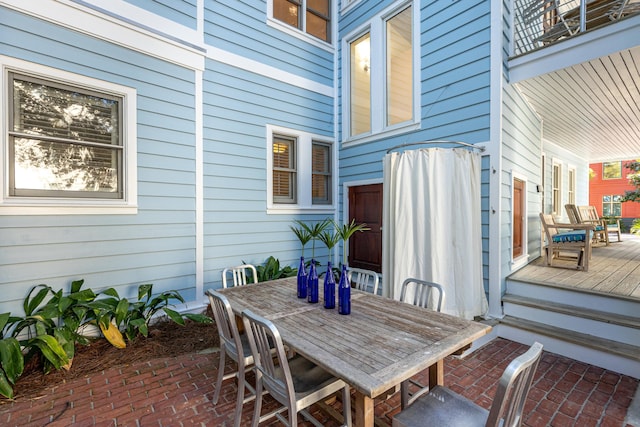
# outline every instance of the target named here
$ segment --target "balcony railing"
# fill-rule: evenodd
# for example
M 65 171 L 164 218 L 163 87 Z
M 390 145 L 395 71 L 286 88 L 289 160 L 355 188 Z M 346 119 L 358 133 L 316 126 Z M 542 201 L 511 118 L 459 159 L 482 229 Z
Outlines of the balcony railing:
M 640 0 L 514 0 L 514 55 L 520 55 L 592 29 L 607 25 L 632 14 L 640 13 Z

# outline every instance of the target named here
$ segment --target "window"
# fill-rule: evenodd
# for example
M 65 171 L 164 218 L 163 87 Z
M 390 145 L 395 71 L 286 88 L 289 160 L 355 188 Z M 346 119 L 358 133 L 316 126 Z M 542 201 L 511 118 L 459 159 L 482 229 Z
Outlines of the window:
M 108 213 L 135 213 L 136 192 L 136 177 L 135 132 L 129 124 L 135 121 L 135 90 L 7 57 L 0 57 L 5 66 L 3 76 L 8 115 L 3 147 L 5 172 L 0 213 L 7 214 L 104 213 L 104 209 L 113 208 Z
M 414 45 L 418 43 L 414 40 L 413 21 L 413 7 L 409 4 L 400 9 L 386 11 L 371 22 L 367 27 L 348 37 L 343 47 L 347 84 L 345 84 L 345 134 L 348 139 L 357 139 L 384 132 L 393 132 L 417 124 L 415 103 L 417 87 L 414 70 L 415 54 Z
M 9 146 L 10 196 L 83 198 L 88 197 L 116 199 L 122 199 L 122 160 L 123 150 L 120 126 L 122 99 L 103 94 L 96 94 L 24 75 L 9 73 L 9 100 L 11 107 L 8 136 Z
M 575 205 L 576 185 L 576 169 L 574 168 L 569 168 L 568 173 L 568 203 L 573 204 Z
M 622 176 L 622 171 L 621 162 L 609 162 L 602 164 L 603 168 L 603 176 L 602 174 L 603 179 L 620 179 Z
M 267 130 L 267 149 L 270 154 L 267 163 L 269 172 L 267 180 L 268 213 L 286 213 L 304 211 L 332 212 L 334 199 L 333 162 L 334 157 L 333 144 L 330 139 L 301 131 L 268 125 Z
M 331 204 L 331 154 L 331 144 L 315 142 L 312 145 L 312 204 Z
M 556 215 L 560 215 L 562 211 L 561 206 L 561 164 L 553 162 L 552 179 L 552 213 Z
M 295 152 L 295 139 L 282 136 L 274 135 L 273 140 L 273 197 L 274 203 L 296 203 L 296 175 Z
M 272 0 L 272 10 L 273 18 L 295 28 L 326 42 L 331 42 L 331 22 L 330 17 L 331 13 L 330 0 Z
M 622 195 L 604 195 L 603 198 L 603 207 L 602 211 L 604 216 L 614 216 L 619 217 L 622 215 L 621 210 L 621 203 Z

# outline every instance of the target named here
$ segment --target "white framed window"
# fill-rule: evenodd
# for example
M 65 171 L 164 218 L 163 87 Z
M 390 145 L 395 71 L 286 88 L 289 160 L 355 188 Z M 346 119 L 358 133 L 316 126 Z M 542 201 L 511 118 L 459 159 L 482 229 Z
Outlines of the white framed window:
M 2 118 L 2 160 L 0 214 L 16 215 L 25 214 L 129 214 L 137 212 L 136 93 L 134 89 L 0 55 L 2 70 L 2 83 L 1 95 L 5 113 Z
M 357 141 L 364 142 L 375 136 L 405 132 L 418 126 L 418 94 L 419 44 L 416 21 L 419 12 L 412 2 L 405 2 L 387 9 L 358 30 L 345 37 L 342 47 L 343 65 L 343 138 L 345 142 Z
M 331 0 L 267 0 L 267 8 L 268 24 L 287 32 L 297 37 L 301 37 L 309 41 L 318 41 L 325 45 L 332 43 L 332 24 L 331 20 L 332 12 L 332 5 Z
M 335 156 L 333 140 L 322 136 L 283 127 L 267 125 L 267 209 L 268 213 L 287 213 L 304 212 L 332 213 L 334 209 L 335 193 L 334 172 Z
M 569 165 L 568 170 L 568 183 L 567 181 L 568 189 L 568 203 L 576 205 L 576 168 Z
M 562 215 L 562 200 L 561 196 L 562 190 L 562 180 L 561 178 L 562 168 L 560 163 L 554 160 L 552 164 L 552 214 L 558 216 Z
M 602 163 L 602 179 L 605 180 L 614 179 L 618 179 L 622 178 L 622 166 L 621 161 L 617 161 L 613 162 L 606 162 Z

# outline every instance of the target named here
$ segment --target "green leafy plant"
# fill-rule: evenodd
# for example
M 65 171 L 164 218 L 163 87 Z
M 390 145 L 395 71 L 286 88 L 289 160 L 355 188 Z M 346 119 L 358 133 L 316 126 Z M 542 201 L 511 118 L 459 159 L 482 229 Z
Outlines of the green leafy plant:
M 312 260 L 315 256 L 315 241 L 319 239 L 321 235 L 327 228 L 332 223 L 330 219 L 328 218 L 323 220 L 315 223 L 311 225 L 299 220 L 294 221 L 301 227 L 298 229 L 291 227 L 299 238 L 297 230 L 301 230 L 304 236 L 309 236 L 307 243 L 310 239 L 312 243 Z
M 633 234 L 640 234 L 640 219 L 635 219 L 632 224 L 630 228 L 630 233 Z
M 256 267 L 258 275 L 258 281 L 260 282 L 295 276 L 298 270 L 288 266 L 281 267 L 279 260 L 271 256 L 267 258 L 264 264 Z
M 347 263 L 346 249 L 346 245 L 348 240 L 354 233 L 359 232 L 370 230 L 366 223 L 356 224 L 354 219 L 352 219 L 351 223 L 347 224 L 346 223 L 341 226 L 335 221 L 332 222 L 336 230 L 336 233 L 343 242 L 343 264 Z
M 294 233 L 299 240 L 301 244 L 301 253 L 304 258 L 304 249 L 306 245 L 311 239 L 311 235 L 308 231 L 308 229 L 305 224 L 297 220 L 295 222 L 301 226 L 299 227 L 295 227 L 290 225 L 290 228 Z
M 179 292 L 174 290 L 166 291 L 154 297 L 152 292 L 153 284 L 143 284 L 138 287 L 137 302 L 131 302 L 126 298 L 121 298 L 115 289 L 110 288 L 101 293 L 108 298 L 96 299 L 92 304 L 98 324 L 108 340 L 117 346 L 121 346 L 118 331 L 122 331 L 128 340 L 132 341 L 139 336 L 148 336 L 149 325 L 154 317 L 159 311 L 163 311 L 171 320 L 180 325 L 185 325 L 185 318 L 202 323 L 210 323 L 213 321 L 206 315 L 189 313 L 181 314 L 171 308 L 170 300 L 176 300 L 183 303 L 184 299 Z
M 0 331 L 2 331 L 2 336 L 0 340 L 0 395 L 9 398 L 14 398 L 13 386 L 17 380 L 22 375 L 24 368 L 24 359 L 19 342 L 16 338 L 11 336 L 5 337 L 8 331 L 7 329 L 20 318 L 10 316 L 10 313 L 4 313 L 0 315 Z

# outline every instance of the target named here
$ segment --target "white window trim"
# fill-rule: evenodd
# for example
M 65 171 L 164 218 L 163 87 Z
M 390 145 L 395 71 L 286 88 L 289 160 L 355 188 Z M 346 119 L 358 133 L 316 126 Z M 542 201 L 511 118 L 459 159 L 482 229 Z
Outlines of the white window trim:
M 374 17 L 368 22 L 343 37 L 341 46 L 342 68 L 342 144 L 348 146 L 369 142 L 380 137 L 388 137 L 418 129 L 420 125 L 420 33 L 420 5 L 412 0 L 394 4 L 387 8 Z M 384 125 L 386 112 L 385 91 L 386 74 L 385 57 L 386 48 L 385 35 L 385 24 L 387 20 L 408 6 L 412 6 L 413 44 L 413 117 L 408 121 L 389 126 Z M 371 55 L 371 131 L 367 133 L 351 136 L 351 116 L 350 107 L 351 103 L 350 58 L 350 44 L 366 33 L 370 33 L 370 52 L 377 52 L 381 55 Z
M 336 185 L 334 184 L 337 179 L 337 159 L 335 141 L 331 138 L 306 132 L 278 126 L 266 124 L 266 154 L 267 165 L 266 169 L 267 195 L 267 214 L 276 214 L 314 213 L 333 214 L 336 206 Z M 297 203 L 293 204 L 273 203 L 273 138 L 274 134 L 291 137 L 297 140 L 295 153 L 296 157 L 296 179 Z M 320 142 L 331 144 L 332 175 L 331 196 L 332 204 L 321 205 L 312 203 L 312 142 Z
M 510 251 L 511 260 L 510 262 L 512 271 L 516 270 L 526 265 L 529 261 L 528 242 L 528 208 L 527 210 L 528 202 L 528 180 L 526 176 L 517 172 L 512 170 L 511 173 L 511 212 L 514 212 L 514 200 L 513 196 L 514 180 L 517 179 L 523 181 L 524 183 L 523 203 L 524 207 L 523 215 L 524 217 L 522 225 L 523 229 L 523 243 L 522 254 L 516 258 L 513 258 L 513 250 Z M 513 222 L 511 225 L 511 232 L 513 237 Z
M 0 215 L 59 215 L 82 214 L 137 214 L 137 109 L 135 89 L 30 62 L 0 55 L 0 63 L 2 84 L 0 88 L 3 116 L 0 121 L 2 160 L 0 164 Z M 31 197 L 9 197 L 8 145 L 8 128 L 9 86 L 8 73 L 13 72 L 36 76 L 46 80 L 59 82 L 72 87 L 77 87 L 110 94 L 123 98 L 122 108 L 123 116 L 123 170 L 124 190 L 123 199 L 116 200 Z
M 331 42 L 324 41 L 302 30 L 287 24 L 273 17 L 273 0 L 267 0 L 267 17 L 266 24 L 269 26 L 317 47 L 325 50 L 331 53 L 334 53 L 334 46 L 333 41 L 335 37 L 334 14 L 330 10 L 330 14 L 332 21 L 330 26 L 331 30 L 330 38 Z M 331 0 L 330 8 L 334 9 L 334 2 L 339 0 Z
M 356 5 L 360 3 L 363 0 L 350 0 L 352 1 L 344 0 L 340 0 L 341 7 L 340 11 L 341 15 L 346 13 L 350 10 Z
M 575 165 L 569 164 L 567 166 L 567 203 L 577 204 L 577 169 Z M 573 174 L 573 183 L 570 178 L 572 172 Z M 571 199 L 571 195 L 573 195 L 573 202 Z

